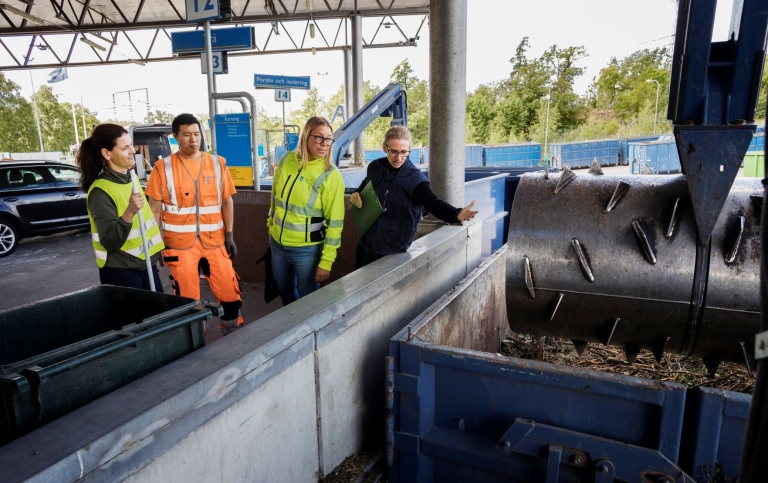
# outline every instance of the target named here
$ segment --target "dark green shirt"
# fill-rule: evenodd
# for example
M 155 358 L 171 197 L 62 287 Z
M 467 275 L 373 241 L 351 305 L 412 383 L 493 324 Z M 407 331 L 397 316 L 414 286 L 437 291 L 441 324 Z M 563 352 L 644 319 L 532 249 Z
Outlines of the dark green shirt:
M 117 208 L 111 197 L 105 192 L 98 188 L 93 188 L 88 196 L 87 201 L 90 215 L 93 220 L 99 235 L 100 242 L 109 253 L 104 267 L 146 270 L 146 262 L 122 251 L 121 248 L 127 239 L 132 227 L 131 223 L 125 222 L 121 217 L 122 213 L 116 213 Z M 123 174 L 110 169 L 106 164 L 98 178 L 118 184 L 126 184 L 131 183 L 130 173 Z M 162 251 L 150 257 L 153 265 L 162 255 Z

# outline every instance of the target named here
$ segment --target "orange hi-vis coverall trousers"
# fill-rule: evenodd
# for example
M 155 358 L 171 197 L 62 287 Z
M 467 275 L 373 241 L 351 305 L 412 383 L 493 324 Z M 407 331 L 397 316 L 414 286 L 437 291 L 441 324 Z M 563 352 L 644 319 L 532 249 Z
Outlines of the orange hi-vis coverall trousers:
M 200 300 L 199 266 L 208 281 L 212 291 L 224 310 L 220 327 L 225 334 L 241 325 L 243 320 L 239 310 L 242 305 L 239 278 L 235 272 L 229 255 L 224 244 L 225 230 L 222 213 L 222 201 L 230 197 L 236 192 L 224 158 L 203 153 L 198 160 L 189 161 L 176 154 L 156 162 L 146 189 L 147 195 L 162 202 L 163 239 L 166 245 L 162 260 L 170 268 L 175 294 Z

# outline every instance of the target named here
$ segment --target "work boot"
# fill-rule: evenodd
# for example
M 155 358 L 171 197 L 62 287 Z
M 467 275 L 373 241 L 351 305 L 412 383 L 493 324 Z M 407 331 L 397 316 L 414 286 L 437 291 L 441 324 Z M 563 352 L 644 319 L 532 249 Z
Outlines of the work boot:
M 237 318 L 229 320 L 225 320 L 220 318 L 220 328 L 222 332 L 222 335 L 226 336 L 230 333 L 238 329 L 242 326 L 244 320 L 242 316 L 241 310 L 238 310 Z

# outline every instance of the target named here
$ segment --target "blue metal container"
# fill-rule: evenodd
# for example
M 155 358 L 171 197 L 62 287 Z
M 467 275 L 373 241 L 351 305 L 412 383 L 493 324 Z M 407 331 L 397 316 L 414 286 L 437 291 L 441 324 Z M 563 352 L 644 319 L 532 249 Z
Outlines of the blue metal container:
M 553 161 L 553 165 L 561 168 L 568 167 L 572 169 L 588 168 L 596 158 L 601 166 L 609 166 L 616 165 L 619 161 L 620 148 L 618 139 L 611 140 L 604 140 L 588 141 L 565 143 L 554 143 L 550 144 L 550 156 Z
M 465 167 L 476 167 L 484 165 L 484 146 L 480 145 L 465 145 Z
M 652 471 L 679 476 L 678 463 L 686 388 L 681 385 L 498 356 L 459 348 L 429 344 L 409 335 L 410 325 L 390 340 L 392 394 L 387 399 L 388 410 L 387 445 L 391 451 L 390 481 L 448 482 L 453 481 L 595 481 L 595 471 L 600 461 L 609 460 L 609 472 L 622 481 L 642 481 L 642 472 Z
M 421 163 L 424 164 L 428 164 L 429 162 L 429 148 L 430 147 L 426 146 L 421 148 Z
M 681 172 L 681 166 L 675 140 L 673 135 L 666 135 L 659 138 L 659 140 L 651 142 L 628 143 L 628 157 L 630 165 L 630 171 L 634 174 L 643 174 L 645 165 L 655 174 L 672 174 Z
M 751 399 L 749 395 L 708 388 L 698 388 L 689 390 L 686 396 L 686 409 L 683 434 L 685 435 L 680 457 L 681 466 L 697 481 L 720 481 L 715 475 L 715 469 L 718 465 L 726 477 L 731 481 L 736 481 L 739 469 L 741 453 Z
M 452 293 L 436 302 L 390 340 L 387 374 L 387 444 L 390 481 L 448 482 L 453 481 L 514 481 L 518 482 L 601 481 L 654 481 L 667 474 L 666 481 L 736 481 L 751 396 L 707 388 L 686 389 L 683 385 L 507 357 L 463 348 L 482 346 L 494 348 L 494 337 L 480 318 L 471 318 L 474 313 L 490 313 L 495 303 L 492 287 L 496 276 L 481 277 L 470 274 Z M 457 327 L 456 320 L 470 321 L 477 325 Z M 478 302 L 477 292 L 487 295 Z
M 506 180 L 508 176 L 506 173 L 481 172 L 465 173 L 465 192 L 464 207 L 475 199 L 476 203 L 473 209 L 478 211 L 478 217 L 483 220 L 481 257 L 486 258 L 501 247 L 506 241 L 509 216 L 509 210 L 506 201 Z
M 516 144 L 509 144 L 486 146 L 485 151 L 485 166 L 522 167 L 532 167 L 539 166 L 541 159 L 541 144 L 537 143 L 520 143 Z
M 765 134 L 764 127 L 762 132 L 760 132 L 760 128 L 753 136 L 753 138 L 749 146 L 748 151 L 765 151 Z
M 622 139 L 619 140 L 619 165 L 628 165 L 630 159 L 628 155 L 628 143 L 632 143 L 649 142 L 653 141 L 658 140 L 659 136 L 655 135 L 656 136 L 649 136 L 632 138 Z

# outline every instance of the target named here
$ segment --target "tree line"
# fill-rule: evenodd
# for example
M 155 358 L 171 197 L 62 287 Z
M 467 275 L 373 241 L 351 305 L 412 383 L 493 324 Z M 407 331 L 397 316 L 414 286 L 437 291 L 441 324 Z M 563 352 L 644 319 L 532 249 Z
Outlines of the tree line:
M 622 59 L 613 58 L 592 80 L 586 93 L 581 96 L 574 91 L 574 84 L 585 72 L 582 62 L 588 55 L 584 46 L 559 47 L 553 44 L 538 57 L 530 57 L 529 37 L 523 37 L 509 60 L 511 72 L 507 78 L 481 85 L 466 96 L 466 143 L 471 144 L 572 141 L 589 139 L 642 136 L 653 133 L 655 113 L 657 133 L 671 133 L 666 117 L 672 56 L 667 48 L 642 49 Z M 37 151 L 39 146 L 32 103 L 20 95 L 20 87 L 0 73 L 0 151 L 20 152 Z M 41 86 L 35 94 L 45 149 L 49 151 L 65 151 L 75 142 L 74 129 L 78 129 L 80 140 L 85 137 L 80 120 L 84 110 L 87 129 L 101 122 L 96 113 L 76 104 L 77 127 L 73 127 L 71 103 L 59 102 L 50 86 Z M 429 145 L 429 82 L 416 76 L 409 60 L 405 59 L 391 71 L 390 82 L 401 83 L 407 95 L 407 113 L 414 146 Z M 344 104 L 344 85 L 326 100 L 321 97 L 317 88 L 312 88 L 299 108 L 291 111 L 286 123 L 301 127 L 310 116 L 321 115 L 331 119 L 337 107 Z M 258 105 L 258 128 L 270 133 L 279 145 L 282 116 L 270 116 Z M 389 119 L 379 118 L 365 131 L 365 144 L 368 149 L 378 148 L 389 123 Z M 758 119 L 765 119 L 768 69 L 764 69 L 757 114 Z M 146 115 L 145 123 L 170 123 L 173 114 L 157 110 Z M 365 103 L 377 94 L 382 88 L 366 80 L 363 86 Z M 340 116 L 333 123 L 337 130 L 342 123 Z M 133 123 L 108 120 L 125 126 Z M 199 116 L 206 122 L 208 113 Z M 658 109 L 655 103 L 658 89 Z

